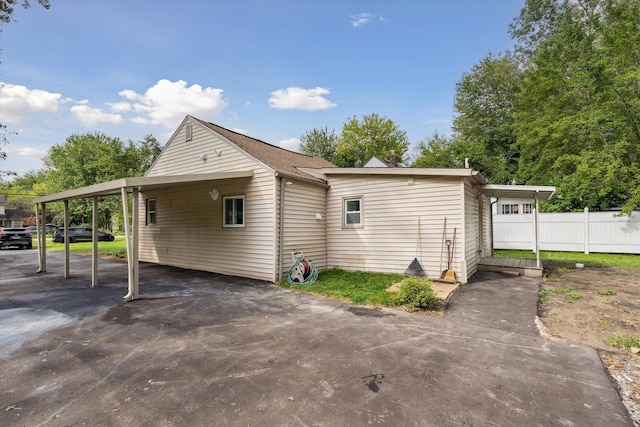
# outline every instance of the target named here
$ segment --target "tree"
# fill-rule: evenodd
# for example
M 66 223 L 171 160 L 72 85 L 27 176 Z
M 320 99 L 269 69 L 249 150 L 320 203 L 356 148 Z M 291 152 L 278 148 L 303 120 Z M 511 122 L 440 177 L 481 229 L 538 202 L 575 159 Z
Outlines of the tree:
M 338 142 L 336 164 L 343 167 L 361 167 L 372 157 L 389 158 L 391 151 L 395 151 L 399 163 L 403 161 L 402 157 L 410 144 L 405 131 L 401 130 L 392 120 L 373 114 L 362 116 L 361 122 L 355 116 L 349 119 L 344 125 Z
M 566 210 L 589 208 L 594 210 L 622 206 L 625 213 L 640 207 L 640 54 L 640 2 L 633 0 L 588 0 L 576 1 L 530 0 L 510 31 L 519 44 L 518 49 L 526 60 L 521 89 L 516 99 L 515 131 L 520 151 L 519 180 L 534 184 L 550 183 L 558 186 L 558 192 L 562 197 L 555 200 L 556 208 Z
M 460 162 L 456 159 L 456 155 L 454 149 L 453 141 L 445 136 L 440 134 L 436 131 L 433 135 L 418 143 L 417 148 L 417 159 L 413 162 L 412 167 L 434 168 L 449 168 L 460 167 Z
M 7 126 L 0 122 L 0 164 L 7 159 L 7 154 L 3 147 L 9 143 L 7 136 L 7 134 L 12 133 L 16 133 L 7 130 Z M 10 170 L 0 170 L 0 184 L 4 183 L 4 176 L 12 176 L 18 175 Z
M 0 0 L 0 34 L 3 30 L 2 25 L 10 23 L 13 19 L 14 7 L 18 2 L 17 0 Z M 6 160 L 7 154 L 3 147 L 9 143 L 7 136 L 9 134 L 17 134 L 14 132 L 8 130 L 5 123 L 0 122 L 0 163 Z M 17 175 L 16 173 L 9 170 L 0 170 L 0 183 L 2 183 L 5 176 Z M 38 0 L 38 3 L 46 9 L 50 8 L 50 0 Z M 25 9 L 30 7 L 30 2 L 27 0 L 22 0 L 21 4 Z M 0 53 L 3 51 L 0 47 Z
M 514 179 L 517 175 L 519 151 L 513 126 L 515 121 L 514 103 L 520 85 L 521 77 L 518 61 L 510 52 L 497 55 L 489 54 L 473 67 L 469 73 L 465 73 L 457 84 L 454 105 L 457 115 L 453 122 L 454 138 L 459 151 L 464 151 L 474 169 L 479 169 L 492 183 L 505 184 Z
M 130 140 L 126 146 L 117 138 L 111 138 L 99 132 L 68 136 L 64 144 L 57 144 L 50 148 L 48 153 L 43 160 L 46 174 L 46 180 L 49 191 L 61 191 L 95 184 L 126 177 L 142 175 L 160 152 L 160 147 L 157 141 L 152 135 L 148 135 L 137 145 Z M 92 206 L 92 200 L 81 199 L 70 202 L 70 210 L 71 222 L 80 224 L 88 222 L 91 218 Z M 107 198 L 100 205 L 99 222 L 102 227 L 110 228 L 111 217 L 115 214 L 119 215 L 121 206 L 119 198 Z
M 0 0 L 0 23 L 9 24 L 13 19 L 13 15 L 15 7 L 19 2 L 16 0 Z M 46 9 L 50 8 L 50 0 L 37 0 L 40 5 Z M 21 6 L 26 9 L 30 7 L 30 3 L 29 0 L 23 0 L 20 3 Z M 1 33 L 1 27 L 0 30 Z
M 162 148 L 157 140 L 153 135 L 149 134 L 144 137 L 135 147 L 135 154 L 137 157 L 137 167 L 131 167 L 131 176 L 143 176 L 151 166 L 162 150 Z M 129 143 L 130 147 L 133 143 L 130 139 Z
M 319 129 L 314 128 L 314 129 L 303 134 L 300 139 L 301 143 L 299 147 L 299 151 L 304 154 L 323 158 L 328 161 L 333 163 L 336 159 L 337 153 L 338 137 L 333 129 L 329 131 L 326 126 Z

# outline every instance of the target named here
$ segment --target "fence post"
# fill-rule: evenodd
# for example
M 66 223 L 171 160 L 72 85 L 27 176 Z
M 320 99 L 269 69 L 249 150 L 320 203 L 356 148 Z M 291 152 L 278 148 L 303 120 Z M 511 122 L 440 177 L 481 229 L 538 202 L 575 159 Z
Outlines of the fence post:
M 584 210 L 584 252 L 585 254 L 589 254 L 589 211 L 588 207 L 585 207 Z

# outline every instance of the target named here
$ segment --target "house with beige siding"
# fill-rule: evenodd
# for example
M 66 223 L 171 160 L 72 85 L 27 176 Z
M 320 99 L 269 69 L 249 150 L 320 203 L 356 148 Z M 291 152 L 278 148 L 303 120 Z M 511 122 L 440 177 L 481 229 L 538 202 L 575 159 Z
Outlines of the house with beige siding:
M 417 258 L 428 278 L 439 278 L 448 261 L 443 239 L 452 240 L 452 265 L 458 281 L 465 283 L 477 271 L 481 259 L 492 255 L 490 197 L 500 193 L 502 186 L 490 186 L 480 173 L 471 169 L 436 169 L 389 167 L 339 168 L 325 160 L 290 151 L 188 115 L 171 137 L 144 177 L 118 180 L 35 199 L 43 212 L 47 203 L 92 196 L 96 207 L 100 196 L 119 194 L 128 213 L 128 201 L 132 200 L 132 218 L 125 217 L 130 253 L 130 300 L 137 295 L 137 262 L 142 261 L 270 281 L 283 280 L 293 263 L 292 252 L 300 251 L 320 270 L 335 268 L 370 271 L 404 273 L 413 259 Z M 551 187 L 535 187 L 541 197 L 551 196 Z

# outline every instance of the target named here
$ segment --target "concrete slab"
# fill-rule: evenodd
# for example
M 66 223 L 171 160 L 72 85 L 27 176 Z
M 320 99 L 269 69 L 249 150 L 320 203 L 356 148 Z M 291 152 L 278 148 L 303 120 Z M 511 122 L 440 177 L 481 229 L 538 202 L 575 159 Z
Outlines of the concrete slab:
M 53 318 L 66 323 L 30 333 L 20 346 L 0 359 L 0 426 L 71 425 L 138 425 L 181 426 L 204 425 L 283 425 L 322 426 L 382 424 L 404 426 L 512 425 L 577 426 L 632 426 L 630 421 L 593 348 L 545 340 L 534 328 L 538 281 L 486 273 L 460 288 L 450 297 L 448 313 L 439 318 L 348 304 L 282 289 L 270 284 L 207 273 L 146 264 L 141 265 L 141 299 L 127 304 L 120 301 L 126 293 L 126 263 L 101 259 L 100 288 L 90 289 L 90 257 L 72 257 L 72 279 L 63 279 L 60 254 L 48 253 L 49 273 L 37 275 L 36 251 L 0 251 L 0 343 L 19 333 L 6 321 L 18 311 L 24 322 L 34 323 Z

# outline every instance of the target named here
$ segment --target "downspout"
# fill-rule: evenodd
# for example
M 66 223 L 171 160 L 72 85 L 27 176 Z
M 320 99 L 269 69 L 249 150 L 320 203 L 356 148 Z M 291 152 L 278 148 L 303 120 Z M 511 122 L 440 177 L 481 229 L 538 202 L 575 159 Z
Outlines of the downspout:
M 498 203 L 499 199 L 497 197 L 495 201 L 490 203 L 490 226 L 491 248 L 491 252 L 490 256 L 493 257 L 494 255 L 494 231 L 493 210 L 492 205 Z M 496 206 L 496 215 L 497 213 L 497 205 Z
M 283 249 L 284 241 L 284 199 L 285 181 L 283 177 L 276 174 L 280 179 L 279 207 L 279 239 L 278 248 L 279 252 L 278 271 L 278 281 L 282 281 L 282 271 L 283 265 L 284 247 Z

